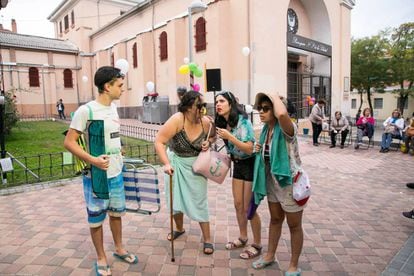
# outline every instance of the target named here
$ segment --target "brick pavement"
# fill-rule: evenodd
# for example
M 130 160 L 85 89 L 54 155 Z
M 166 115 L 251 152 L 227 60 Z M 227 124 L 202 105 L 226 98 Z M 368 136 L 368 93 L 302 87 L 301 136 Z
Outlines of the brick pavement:
M 302 138 L 299 143 L 303 162 L 313 182 L 313 195 L 305 211 L 303 225 L 305 236 L 304 248 L 300 260 L 303 275 L 380 275 L 386 268 L 389 273 L 400 271 L 401 275 L 414 275 L 414 267 L 408 263 L 403 263 L 414 243 L 414 221 L 404 218 L 400 212 L 414 207 L 414 191 L 406 188 L 404 183 L 414 180 L 414 157 L 399 152 L 379 153 L 378 148 L 355 151 L 352 147 L 329 149 L 327 144 L 314 148 L 309 141 Z M 65 185 L 24 192 L 0 197 L 0 275 L 91 275 L 95 255 L 87 227 L 80 179 L 76 178 Z M 202 255 L 201 234 L 198 224 L 185 219 L 186 234 L 175 242 L 176 262 L 170 262 L 170 244 L 166 239 L 169 228 L 169 216 L 164 204 L 160 213 L 149 216 L 128 213 L 124 218 L 124 242 L 129 251 L 138 254 L 140 262 L 136 265 L 128 265 L 112 258 L 113 246 L 107 220 L 105 224 L 105 246 L 114 275 L 281 275 L 288 265 L 290 245 L 288 228 L 285 223 L 277 252 L 279 264 L 257 272 L 250 267 L 252 262 L 239 259 L 240 250 L 228 251 L 224 248 L 226 241 L 237 237 L 238 231 L 231 192 L 230 177 L 222 185 L 210 184 L 209 189 L 209 200 L 211 219 L 211 227 L 216 249 L 212 256 Z M 265 203 L 258 208 L 262 216 L 262 242 L 266 243 L 269 218 Z M 160 188 L 163 192 L 163 181 Z

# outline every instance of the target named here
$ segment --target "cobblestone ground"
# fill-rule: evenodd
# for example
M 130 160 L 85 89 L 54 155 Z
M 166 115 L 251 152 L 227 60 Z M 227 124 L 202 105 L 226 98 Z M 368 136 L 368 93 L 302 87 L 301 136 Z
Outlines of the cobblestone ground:
M 313 147 L 308 140 L 300 139 L 300 149 L 304 166 L 312 180 L 313 194 L 305 211 L 303 225 L 305 236 L 304 248 L 300 260 L 303 275 L 379 275 L 388 265 L 404 244 L 411 238 L 413 244 L 414 221 L 403 217 L 400 212 L 414 208 L 414 191 L 405 187 L 405 182 L 414 181 L 414 157 L 394 151 L 384 154 L 378 152 L 379 147 L 355 151 L 352 147 L 328 149 L 328 145 Z M 87 226 L 80 179 L 77 178 L 62 186 L 49 187 L 0 197 L 0 275 L 93 275 L 92 268 L 95 256 Z M 216 249 L 213 255 L 202 254 L 201 233 L 198 223 L 185 220 L 186 233 L 175 241 L 175 262 L 171 263 L 170 244 L 166 239 L 169 228 L 169 215 L 165 206 L 162 177 L 160 177 L 162 194 L 162 209 L 160 213 L 149 216 L 129 213 L 123 218 L 124 232 L 124 243 L 129 251 L 138 255 L 139 264 L 129 265 L 112 258 L 113 247 L 108 222 L 104 225 L 104 236 L 106 251 L 114 275 L 282 275 L 288 264 L 290 247 L 289 232 L 285 223 L 277 252 L 279 263 L 258 272 L 251 268 L 252 261 L 241 260 L 238 256 L 241 250 L 229 251 L 224 249 L 225 242 L 238 236 L 238 230 L 231 192 L 231 178 L 226 179 L 223 185 L 209 184 L 209 202 L 212 233 Z M 262 233 L 264 246 L 266 244 L 269 219 L 266 203 L 257 210 L 262 216 Z M 414 275 L 414 267 L 405 263 L 405 275 Z

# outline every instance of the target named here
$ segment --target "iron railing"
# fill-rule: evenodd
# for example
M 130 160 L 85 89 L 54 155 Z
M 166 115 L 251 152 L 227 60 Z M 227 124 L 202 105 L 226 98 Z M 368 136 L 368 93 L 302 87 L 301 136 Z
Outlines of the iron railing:
M 68 162 L 64 156 L 65 152 L 59 152 L 57 153 L 41 154 L 30 156 L 26 156 L 18 157 L 10 156 L 13 164 L 13 171 L 5 173 L 7 179 L 7 183 L 0 186 L 2 188 L 4 188 L 18 185 L 36 183 L 61 179 L 68 178 L 76 176 L 74 158 Z M 145 162 L 153 164 L 159 164 L 159 159 L 152 144 L 147 144 L 149 145 L 124 146 L 125 154 L 127 157 L 143 159 Z

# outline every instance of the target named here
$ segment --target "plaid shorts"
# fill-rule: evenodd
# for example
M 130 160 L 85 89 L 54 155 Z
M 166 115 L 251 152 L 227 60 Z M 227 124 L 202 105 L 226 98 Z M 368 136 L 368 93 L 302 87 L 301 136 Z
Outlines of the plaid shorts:
M 84 196 L 86 204 L 87 209 L 88 221 L 90 228 L 94 228 L 98 227 L 102 225 L 106 217 L 107 211 L 109 215 L 115 217 L 119 217 L 125 214 L 126 210 L 125 198 L 125 194 L 123 182 L 123 177 L 122 173 L 117 176 L 108 179 L 109 195 L 109 199 L 100 199 L 93 195 L 91 178 L 86 175 L 83 176 L 83 184 Z

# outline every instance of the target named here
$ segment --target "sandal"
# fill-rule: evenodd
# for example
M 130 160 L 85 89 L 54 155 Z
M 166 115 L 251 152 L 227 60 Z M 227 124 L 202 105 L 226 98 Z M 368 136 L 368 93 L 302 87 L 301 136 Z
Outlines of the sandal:
M 233 241 L 228 242 L 225 246 L 226 249 L 229 250 L 245 247 L 245 246 L 247 243 L 248 239 L 246 239 L 244 240 L 239 237 L 239 238 Z
M 299 267 L 297 270 L 293 272 L 289 272 L 287 271 L 285 272 L 285 276 L 301 276 L 301 270 Z
M 251 259 L 256 257 L 260 255 L 261 253 L 262 247 L 258 247 L 257 245 L 251 245 L 248 247 L 240 253 L 240 258 L 245 259 Z
M 203 243 L 203 253 L 207 255 L 209 255 L 213 253 L 214 251 L 214 247 L 212 243 L 205 243 L 207 242 Z M 211 251 L 209 250 L 206 249 L 211 249 Z
M 106 265 L 98 265 L 98 264 L 96 261 L 94 264 L 95 270 L 95 272 L 96 276 L 108 276 L 112 275 L 110 268 L 110 266 L 108 265 L 104 266 Z M 105 274 L 100 273 L 99 271 L 104 271 Z
M 181 231 L 173 231 L 173 240 L 177 239 L 179 237 L 185 233 L 185 230 Z M 171 241 L 171 234 L 170 232 L 167 236 L 167 240 L 170 241 Z
M 128 252 L 126 254 L 122 255 L 118 254 L 114 252 L 113 255 L 115 257 L 129 264 L 134 264 L 138 263 L 138 257 Z
M 277 262 L 274 259 L 270 261 L 265 261 L 262 256 L 260 259 L 252 263 L 252 267 L 257 270 L 266 268 L 266 267 L 271 265 Z

